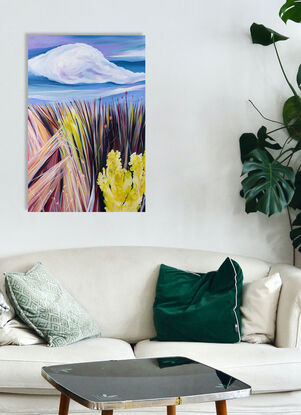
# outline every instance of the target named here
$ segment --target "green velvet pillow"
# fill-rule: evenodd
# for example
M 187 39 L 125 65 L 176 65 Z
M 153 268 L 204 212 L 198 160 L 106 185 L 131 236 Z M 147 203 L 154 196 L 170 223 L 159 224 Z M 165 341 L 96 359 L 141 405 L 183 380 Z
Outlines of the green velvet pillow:
M 35 330 L 41 337 L 45 339 L 49 346 L 64 346 L 89 337 L 95 337 L 100 335 L 99 329 L 95 321 L 90 317 L 85 309 L 64 289 L 60 285 L 58 281 L 54 279 L 50 273 L 44 265 L 38 262 L 35 266 L 25 273 L 5 273 L 6 292 L 17 314 L 27 325 Z
M 167 341 L 207 342 L 222 343 L 233 343 L 241 341 L 241 320 L 240 309 L 242 292 L 243 274 L 239 264 L 228 257 L 217 271 L 205 273 L 195 273 L 183 271 L 161 264 L 156 290 L 156 296 L 153 308 L 154 312 L 154 323 L 157 333 L 156 340 Z

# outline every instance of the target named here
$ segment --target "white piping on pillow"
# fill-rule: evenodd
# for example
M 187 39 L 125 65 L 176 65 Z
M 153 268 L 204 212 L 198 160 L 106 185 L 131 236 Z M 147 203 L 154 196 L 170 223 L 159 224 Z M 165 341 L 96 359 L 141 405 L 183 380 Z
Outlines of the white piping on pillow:
M 235 289 L 235 305 L 233 309 L 234 315 L 235 315 L 236 323 L 237 328 L 239 337 L 239 343 L 241 340 L 241 336 L 239 323 L 236 310 L 237 309 L 238 299 L 237 282 L 237 273 L 234 265 L 231 258 L 229 258 L 234 271 L 234 275 Z

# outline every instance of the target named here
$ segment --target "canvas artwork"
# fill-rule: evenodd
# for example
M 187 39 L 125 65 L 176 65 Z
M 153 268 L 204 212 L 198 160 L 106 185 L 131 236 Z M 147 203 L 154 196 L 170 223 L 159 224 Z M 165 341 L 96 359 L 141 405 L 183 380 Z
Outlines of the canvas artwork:
M 28 210 L 32 212 L 145 212 L 146 201 L 145 190 L 145 37 L 136 35 L 113 36 L 105 35 L 28 35 Z

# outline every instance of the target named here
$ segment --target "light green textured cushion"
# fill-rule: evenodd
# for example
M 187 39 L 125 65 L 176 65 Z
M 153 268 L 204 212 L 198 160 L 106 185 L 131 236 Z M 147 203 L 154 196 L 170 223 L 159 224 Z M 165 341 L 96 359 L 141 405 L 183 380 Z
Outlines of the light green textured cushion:
M 95 321 L 89 316 L 87 312 L 66 290 L 62 288 L 57 280 L 53 278 L 51 274 L 43 264 L 39 262 L 32 268 L 24 273 L 13 272 L 4 274 L 7 294 L 16 312 L 23 321 L 45 339 L 49 346 L 55 347 L 67 345 L 88 337 L 95 337 L 100 335 L 99 329 Z

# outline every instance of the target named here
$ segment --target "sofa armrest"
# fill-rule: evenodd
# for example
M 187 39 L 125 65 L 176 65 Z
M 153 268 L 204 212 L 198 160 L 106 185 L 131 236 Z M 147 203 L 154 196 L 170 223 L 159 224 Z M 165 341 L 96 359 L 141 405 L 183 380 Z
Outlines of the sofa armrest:
M 290 265 L 280 264 L 271 266 L 270 275 L 276 272 L 279 272 L 283 283 L 280 295 L 277 314 L 275 346 L 280 347 L 289 347 L 294 348 L 301 347 L 301 269 Z

